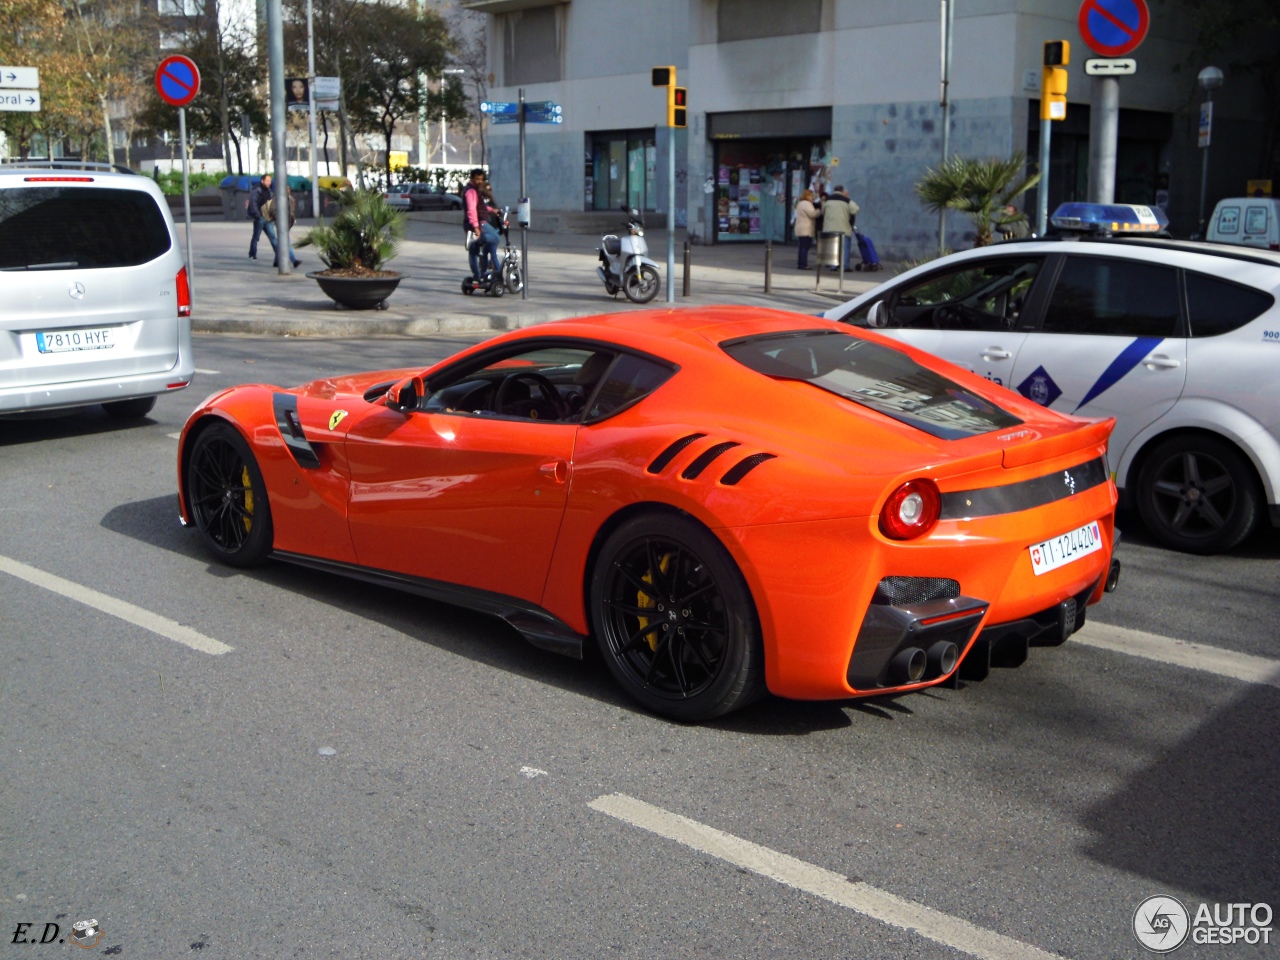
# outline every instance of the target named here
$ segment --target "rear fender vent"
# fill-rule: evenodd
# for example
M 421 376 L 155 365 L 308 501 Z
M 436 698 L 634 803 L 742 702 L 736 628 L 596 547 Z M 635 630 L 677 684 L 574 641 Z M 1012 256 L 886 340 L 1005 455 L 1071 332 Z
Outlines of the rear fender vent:
M 879 583 L 872 599 L 872 603 L 899 606 L 909 606 L 940 599 L 951 599 L 960 596 L 960 584 L 954 579 L 901 576 L 890 576 L 882 579 Z
M 726 472 L 719 482 L 723 485 L 735 485 L 757 466 L 777 457 L 769 453 L 758 453 L 749 456 L 740 461 Z
M 691 480 L 696 479 L 710 464 L 727 451 L 739 446 L 739 443 L 732 441 L 726 441 L 714 445 L 703 452 L 689 464 L 681 474 L 682 479 Z
M 647 473 L 657 474 L 664 470 L 679 453 L 691 444 L 705 437 L 705 433 L 694 433 L 676 440 L 660 453 L 647 468 Z

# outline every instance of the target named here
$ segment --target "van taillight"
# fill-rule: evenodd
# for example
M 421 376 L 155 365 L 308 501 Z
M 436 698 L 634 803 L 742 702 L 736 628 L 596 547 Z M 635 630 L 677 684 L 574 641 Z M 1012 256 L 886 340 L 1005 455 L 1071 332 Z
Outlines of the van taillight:
M 177 306 L 177 316 L 182 317 L 191 317 L 191 294 L 187 271 L 185 266 L 179 270 L 176 276 Z

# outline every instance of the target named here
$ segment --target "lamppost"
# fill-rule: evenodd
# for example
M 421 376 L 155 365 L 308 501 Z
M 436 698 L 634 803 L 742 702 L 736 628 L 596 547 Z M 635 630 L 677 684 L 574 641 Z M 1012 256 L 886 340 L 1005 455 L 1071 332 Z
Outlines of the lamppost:
M 1199 232 L 1202 238 L 1205 234 L 1205 213 L 1207 193 L 1208 167 L 1212 120 L 1212 91 L 1223 84 L 1224 76 L 1222 69 L 1209 65 L 1200 71 L 1197 78 L 1198 86 L 1206 92 L 1206 100 L 1201 109 L 1199 129 L 1199 144 L 1203 151 L 1202 162 L 1202 175 L 1199 208 Z
M 440 122 L 441 128 L 441 164 L 448 164 L 448 158 L 446 150 L 447 146 L 447 128 L 445 114 L 442 110 Z M 446 69 L 442 71 L 441 82 L 441 88 L 442 94 L 447 80 L 447 75 L 452 75 L 465 74 L 465 70 L 461 68 L 454 69 Z

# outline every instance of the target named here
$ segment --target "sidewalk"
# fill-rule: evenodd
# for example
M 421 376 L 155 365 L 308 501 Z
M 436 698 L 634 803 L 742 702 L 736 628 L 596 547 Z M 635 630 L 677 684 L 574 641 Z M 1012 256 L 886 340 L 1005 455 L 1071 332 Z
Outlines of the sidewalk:
M 303 262 L 294 274 L 282 278 L 271 264 L 271 246 L 264 236 L 260 241 L 258 262 L 246 259 L 252 224 L 244 222 L 193 221 L 193 327 L 197 332 L 336 337 L 371 336 L 413 336 L 462 331 L 497 332 L 564 318 L 666 306 L 666 231 L 647 231 L 651 258 L 659 263 L 664 285 L 655 300 L 641 308 L 619 295 L 611 300 L 596 275 L 598 236 L 528 233 L 528 299 L 509 293 L 504 297 L 464 296 L 459 285 L 469 269 L 460 226 L 411 218 L 404 242 L 390 267 L 406 275 L 385 310 L 355 311 L 337 308 L 304 273 L 324 269 L 313 248 L 294 249 Z M 681 297 L 683 231 L 677 231 L 675 286 L 677 308 L 715 304 L 746 304 L 814 314 L 851 298 L 893 275 L 892 268 L 874 274 L 846 273 L 842 295 L 837 294 L 837 274 L 823 270 L 820 292 L 814 293 L 815 273 L 795 269 L 796 247 L 774 246 L 772 293 L 764 294 L 764 245 L 694 246 L 691 251 L 691 297 Z M 295 243 L 313 224 L 301 219 L 292 233 Z

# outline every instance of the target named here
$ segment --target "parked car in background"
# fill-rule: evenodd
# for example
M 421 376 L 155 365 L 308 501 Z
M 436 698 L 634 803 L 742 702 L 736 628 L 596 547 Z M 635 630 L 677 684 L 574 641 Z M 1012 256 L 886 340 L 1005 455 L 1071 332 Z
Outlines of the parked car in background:
M 1280 200 L 1264 197 L 1225 198 L 1217 203 L 1209 222 L 1206 237 L 1209 241 L 1238 244 L 1280 250 Z
M 825 314 L 829 319 L 877 329 L 885 335 L 943 357 L 1056 411 L 1079 416 L 1116 418 L 1107 458 L 1123 501 L 1136 506 L 1150 533 L 1168 546 L 1197 554 L 1230 550 L 1266 520 L 1280 527 L 1280 395 L 1276 373 L 1280 358 L 1280 253 L 1237 245 L 1158 238 L 1167 223 L 1155 208 L 1069 203 L 1054 214 L 1056 237 L 1008 242 L 946 256 L 921 265 Z
M 187 387 L 194 373 L 191 339 L 191 294 L 183 255 L 166 199 L 151 178 L 113 171 L 111 165 L 75 162 L 75 166 L 54 162 L 0 165 L 0 415 L 102 404 L 109 415 L 125 418 L 143 417 L 152 409 L 156 396 Z
M 410 210 L 462 210 L 462 198 L 457 194 L 449 192 L 443 186 L 424 184 L 413 184 L 410 189 Z
M 415 184 L 398 184 L 384 192 L 383 196 L 389 205 L 398 209 L 407 210 L 411 209 L 411 191 Z

